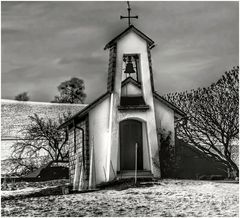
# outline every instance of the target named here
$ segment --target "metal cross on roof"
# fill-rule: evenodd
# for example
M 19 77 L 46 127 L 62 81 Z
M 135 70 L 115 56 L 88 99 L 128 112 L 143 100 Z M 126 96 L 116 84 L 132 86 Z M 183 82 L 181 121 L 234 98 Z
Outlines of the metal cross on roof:
M 120 16 L 120 19 L 128 18 L 128 24 L 130 27 L 131 23 L 131 18 L 139 19 L 138 18 L 138 16 L 131 16 L 131 10 L 129 1 L 127 1 L 128 6 L 127 11 L 128 9 L 128 16 Z

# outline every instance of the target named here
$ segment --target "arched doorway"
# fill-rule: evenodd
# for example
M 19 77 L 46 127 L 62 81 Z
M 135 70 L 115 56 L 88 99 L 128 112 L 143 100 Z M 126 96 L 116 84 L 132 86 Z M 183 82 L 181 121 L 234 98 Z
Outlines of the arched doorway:
M 136 120 L 129 119 L 121 122 L 120 123 L 120 169 L 121 171 L 130 170 L 134 170 L 135 168 L 135 163 L 136 143 L 138 144 L 137 148 L 137 169 L 139 170 L 143 170 L 143 147 L 142 143 L 143 139 L 142 134 L 142 124 L 140 121 Z

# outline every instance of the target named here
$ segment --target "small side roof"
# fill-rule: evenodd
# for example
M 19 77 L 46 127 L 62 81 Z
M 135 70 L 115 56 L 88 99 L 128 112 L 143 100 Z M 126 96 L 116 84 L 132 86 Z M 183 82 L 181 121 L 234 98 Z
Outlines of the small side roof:
M 150 46 L 154 45 L 154 41 L 147 36 L 142 32 L 132 25 L 129 26 L 129 27 L 122 32 L 109 42 L 108 42 L 104 48 L 104 50 L 108 49 L 109 48 L 114 44 L 128 33 L 131 31 L 135 32 L 138 35 L 142 38 L 147 41 L 148 45 Z
M 65 122 L 58 127 L 58 129 L 60 129 L 69 125 L 72 121 L 73 120 L 76 118 L 80 118 L 84 116 L 93 108 L 100 103 L 105 99 L 112 93 L 109 92 L 107 92 L 105 93 L 90 104 L 86 107 L 77 113 Z
M 184 112 L 173 104 L 165 99 L 157 93 L 155 92 L 153 92 L 153 96 L 158 100 L 170 108 L 176 113 L 183 117 L 186 117 L 187 116 L 185 112 Z

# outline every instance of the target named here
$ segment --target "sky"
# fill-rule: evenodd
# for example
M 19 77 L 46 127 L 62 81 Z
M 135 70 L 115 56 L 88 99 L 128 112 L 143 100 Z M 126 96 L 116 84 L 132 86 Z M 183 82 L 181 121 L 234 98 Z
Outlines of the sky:
M 128 27 L 127 20 L 120 20 L 120 15 L 127 15 L 127 3 L 122 1 L 106 2 L 81 1 L 77 2 L 43 2 L 1 2 L 1 98 L 6 99 L 13 99 L 17 94 L 27 91 L 32 101 L 49 102 L 58 94 L 57 87 L 60 83 L 74 77 L 82 78 L 85 83 L 86 103 L 89 103 L 105 92 L 107 88 L 108 50 L 103 49 L 108 42 Z M 131 21 L 135 26 L 156 42 L 156 47 L 152 49 L 152 59 L 155 88 L 160 95 L 172 92 L 182 91 L 207 86 L 216 81 L 226 71 L 239 64 L 239 13 L 238 2 L 171 2 L 131 1 L 132 15 L 138 15 L 140 19 Z

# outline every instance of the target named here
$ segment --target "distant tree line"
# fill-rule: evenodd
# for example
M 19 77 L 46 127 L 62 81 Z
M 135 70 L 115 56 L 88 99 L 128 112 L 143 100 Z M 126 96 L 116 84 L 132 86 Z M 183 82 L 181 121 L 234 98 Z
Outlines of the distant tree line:
M 83 80 L 75 77 L 74 77 L 69 80 L 63 82 L 57 87 L 59 92 L 59 96 L 55 96 L 53 101 L 50 102 L 54 103 L 66 103 L 75 104 L 84 103 L 86 96 L 86 95 L 84 92 L 85 89 L 84 82 Z M 24 92 L 15 96 L 15 100 L 22 101 L 29 101 L 30 99 L 28 92 Z
M 15 100 L 22 101 L 29 101 L 30 99 L 29 95 L 28 97 L 28 92 L 23 92 L 15 96 Z
M 55 99 L 51 102 L 56 103 L 54 102 L 61 103 L 69 103 L 71 104 L 84 103 L 85 97 L 86 99 L 86 95 L 84 92 L 85 87 L 84 85 L 84 81 L 81 79 L 73 77 L 69 80 L 63 82 L 57 87 L 59 92 L 59 96 L 55 96 Z

